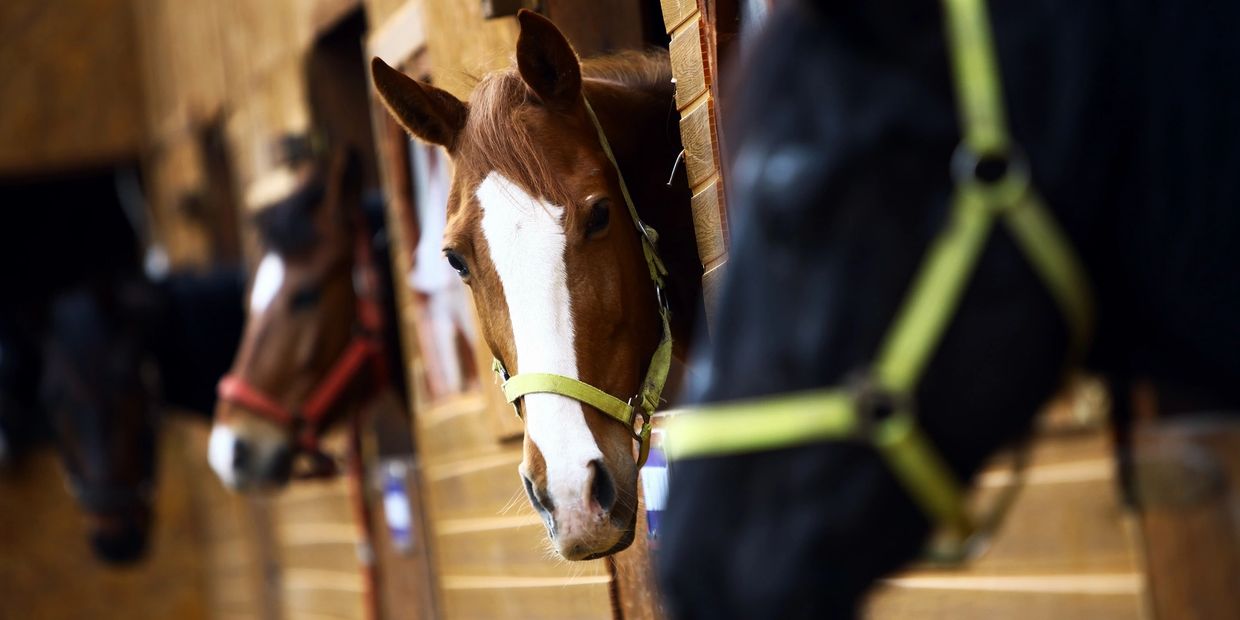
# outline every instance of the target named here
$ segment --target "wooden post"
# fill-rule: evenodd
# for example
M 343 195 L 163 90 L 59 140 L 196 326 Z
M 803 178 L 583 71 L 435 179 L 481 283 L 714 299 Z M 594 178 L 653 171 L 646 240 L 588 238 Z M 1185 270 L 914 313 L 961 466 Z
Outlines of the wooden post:
M 1195 619 L 1240 618 L 1240 500 L 1240 421 L 1218 418 L 1175 418 L 1146 423 L 1137 429 L 1135 437 L 1135 489 L 1141 507 L 1151 604 L 1157 618 Z
M 676 106 L 681 118 L 680 124 L 682 140 L 685 149 L 684 162 L 692 195 L 692 205 L 699 257 L 704 268 L 703 287 L 708 320 L 714 315 L 715 301 L 727 259 L 727 221 L 716 107 L 717 90 L 716 86 L 717 56 L 713 24 L 700 0 L 661 0 L 665 26 L 671 38 L 670 49 L 673 76 L 676 81 Z

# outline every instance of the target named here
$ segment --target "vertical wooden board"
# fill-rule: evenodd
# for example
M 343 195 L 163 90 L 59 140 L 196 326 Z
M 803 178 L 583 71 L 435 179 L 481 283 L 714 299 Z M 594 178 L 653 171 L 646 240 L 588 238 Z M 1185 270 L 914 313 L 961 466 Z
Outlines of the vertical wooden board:
M 690 188 L 697 188 L 711 179 L 718 171 L 713 135 L 713 104 L 710 99 L 700 99 L 696 105 L 682 112 L 680 124 L 682 140 L 685 150 L 685 164 Z
M 673 33 L 669 47 L 673 74 L 676 80 L 676 107 L 681 110 L 708 91 L 702 51 L 701 31 L 698 20 L 693 20 L 687 27 Z
M 1156 617 L 1195 619 L 1230 618 L 1240 615 L 1240 517 L 1240 423 L 1222 418 L 1187 417 L 1143 422 L 1137 427 L 1135 478 L 1137 493 L 1142 509 L 1142 523 L 1153 610 Z
M 696 239 L 699 257 L 703 266 L 709 266 L 726 255 L 726 247 L 720 213 L 719 179 L 714 179 L 692 197 L 692 206 Z
M 615 577 L 620 594 L 620 616 L 626 620 L 654 620 L 667 617 L 666 611 L 662 607 L 657 584 L 654 577 L 653 561 L 648 544 L 649 532 L 643 491 L 639 480 L 638 497 L 639 504 L 634 541 L 630 548 L 614 556 Z
M 660 0 L 661 7 L 665 25 L 667 32 L 671 33 L 676 28 L 695 15 L 698 11 L 698 0 Z

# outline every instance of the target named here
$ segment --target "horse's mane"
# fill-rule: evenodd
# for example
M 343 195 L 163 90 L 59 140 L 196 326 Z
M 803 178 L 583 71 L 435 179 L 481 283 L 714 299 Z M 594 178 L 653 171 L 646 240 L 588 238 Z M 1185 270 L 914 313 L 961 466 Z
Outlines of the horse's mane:
M 486 75 L 479 79 L 470 100 L 470 110 L 466 131 L 477 148 L 477 154 L 488 169 L 501 171 L 518 183 L 537 191 L 558 204 L 567 204 L 571 199 L 558 176 L 547 169 L 543 153 L 545 149 L 519 120 L 520 111 L 539 100 L 520 76 L 514 61 L 510 67 Z M 608 83 L 641 92 L 656 93 L 665 91 L 670 97 L 672 73 L 666 50 L 653 49 L 645 51 L 627 51 L 583 60 L 581 67 L 586 89 L 592 84 Z

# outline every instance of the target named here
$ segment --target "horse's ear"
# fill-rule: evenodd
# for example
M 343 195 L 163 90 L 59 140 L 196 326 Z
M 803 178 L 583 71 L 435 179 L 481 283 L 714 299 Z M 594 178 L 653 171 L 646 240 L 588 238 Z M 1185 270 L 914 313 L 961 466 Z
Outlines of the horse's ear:
M 576 103 L 581 96 L 582 80 L 579 60 L 571 45 L 557 27 L 548 19 L 533 11 L 523 9 L 518 12 L 520 30 L 517 46 L 517 62 L 519 72 L 524 82 L 547 104 L 571 105 Z
M 376 56 L 371 62 L 372 76 L 376 89 L 389 113 L 409 132 L 424 141 L 440 145 L 452 150 L 459 134 L 465 126 L 468 110 L 467 105 L 446 91 L 417 81 L 392 68 Z

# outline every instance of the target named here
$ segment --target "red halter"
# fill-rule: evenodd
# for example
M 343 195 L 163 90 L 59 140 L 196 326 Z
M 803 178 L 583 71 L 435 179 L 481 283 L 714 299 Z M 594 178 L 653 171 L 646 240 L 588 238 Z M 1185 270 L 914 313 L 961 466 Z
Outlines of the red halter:
M 299 450 L 322 461 L 331 462 L 322 452 L 319 441 L 327 419 L 344 392 L 367 366 L 371 367 L 372 379 L 368 399 L 389 383 L 382 339 L 383 321 L 382 310 L 376 298 L 378 284 L 370 253 L 370 242 L 364 223 L 359 216 L 354 252 L 354 283 L 356 299 L 357 333 L 300 407 L 287 408 L 235 373 L 223 376 L 217 386 L 218 397 L 296 433 L 296 445 Z

